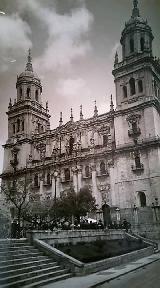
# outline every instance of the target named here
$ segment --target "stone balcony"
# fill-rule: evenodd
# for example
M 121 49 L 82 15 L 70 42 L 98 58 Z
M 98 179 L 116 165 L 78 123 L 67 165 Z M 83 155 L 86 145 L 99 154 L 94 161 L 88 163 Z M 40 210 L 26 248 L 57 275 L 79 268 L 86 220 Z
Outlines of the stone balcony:
M 144 171 L 144 166 L 141 162 L 140 166 L 137 167 L 136 165 L 131 165 L 131 168 L 133 172 L 137 172 L 140 171 L 140 172 Z
M 108 171 L 107 171 L 104 173 L 97 172 L 97 175 L 95 176 L 100 177 L 108 177 L 109 175 Z
M 139 136 L 141 133 L 141 131 L 139 127 L 138 126 L 136 130 L 134 129 L 129 129 L 128 132 L 128 136 L 130 137 Z

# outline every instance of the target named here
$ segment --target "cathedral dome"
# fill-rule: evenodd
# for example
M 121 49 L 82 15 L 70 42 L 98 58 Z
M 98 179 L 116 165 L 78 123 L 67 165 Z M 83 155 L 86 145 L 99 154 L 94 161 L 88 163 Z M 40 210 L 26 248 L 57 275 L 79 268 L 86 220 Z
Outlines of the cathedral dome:
M 20 76 L 19 74 L 18 79 L 21 79 L 24 78 L 22 79 L 26 78 L 26 80 L 31 80 L 36 79 L 34 80 L 40 81 L 40 79 L 36 73 L 32 71 L 25 70 L 24 72 L 20 73 Z
M 125 23 L 125 27 L 123 31 L 122 32 L 122 36 L 123 38 L 124 34 L 129 32 L 134 29 L 134 30 L 136 29 L 143 30 L 147 31 L 146 30 L 151 33 L 152 33 L 151 27 L 148 25 L 147 20 L 144 20 L 140 15 L 139 9 L 138 6 L 138 0 L 133 0 L 133 4 L 134 6 L 132 10 L 132 15 L 130 19 Z

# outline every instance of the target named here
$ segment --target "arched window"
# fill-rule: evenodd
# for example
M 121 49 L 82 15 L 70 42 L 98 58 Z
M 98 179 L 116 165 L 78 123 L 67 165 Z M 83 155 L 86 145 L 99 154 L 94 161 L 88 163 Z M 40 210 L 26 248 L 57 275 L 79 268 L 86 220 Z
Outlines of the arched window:
M 139 93 L 142 93 L 143 91 L 143 84 L 142 80 L 139 80 L 138 83 L 138 89 Z
M 35 93 L 35 99 L 38 103 L 39 100 L 38 95 L 38 90 L 36 90 Z
M 122 56 L 124 59 L 125 55 L 125 43 L 123 43 L 122 50 Z
M 37 187 L 39 186 L 38 175 L 39 174 L 35 174 L 34 179 L 34 186 Z
M 108 142 L 108 136 L 107 135 L 103 135 L 103 146 L 107 146 Z
M 65 177 L 65 181 L 69 181 L 70 179 L 70 171 L 67 167 L 64 171 Z
M 140 205 L 141 207 L 145 207 L 146 205 L 146 196 L 144 192 L 139 192 L 138 195 L 139 193 L 139 197 Z
M 157 84 L 155 78 L 154 80 L 154 85 L 155 97 L 157 97 Z
M 100 174 L 102 175 L 106 174 L 105 162 L 104 164 L 103 160 L 100 164 Z
M 144 47 L 145 41 L 143 37 L 141 37 L 140 42 L 141 51 L 144 51 Z
M 72 154 L 74 141 L 74 138 L 71 136 L 69 140 L 69 154 Z
M 132 129 L 134 134 L 136 134 L 138 129 L 136 120 L 135 122 L 132 123 Z
M 20 119 L 17 119 L 17 132 L 21 131 L 20 130 Z
M 42 132 L 41 131 L 40 128 L 41 130 L 41 125 L 42 124 L 38 123 L 38 133 Z
M 22 121 L 22 131 L 24 131 L 24 121 Z
M 135 164 L 136 168 L 141 168 L 141 164 L 140 157 L 141 156 L 137 155 L 135 157 Z
M 85 176 L 88 177 L 90 176 L 90 171 L 89 166 L 86 166 L 85 169 Z
M 15 124 L 13 124 L 13 134 L 15 134 Z
M 51 183 L 51 178 L 50 173 L 47 173 L 47 184 L 50 185 Z
M 129 80 L 130 88 L 130 94 L 131 96 L 135 94 L 135 80 L 136 79 L 132 78 Z
M 28 86 L 27 91 L 27 98 L 30 98 L 30 88 Z
M 126 98 L 127 98 L 127 87 L 125 86 L 123 86 L 123 97 Z
M 133 53 L 134 51 L 134 41 L 131 37 L 130 42 L 130 53 Z
M 20 90 L 20 98 L 22 98 L 22 89 L 21 86 L 19 92 Z

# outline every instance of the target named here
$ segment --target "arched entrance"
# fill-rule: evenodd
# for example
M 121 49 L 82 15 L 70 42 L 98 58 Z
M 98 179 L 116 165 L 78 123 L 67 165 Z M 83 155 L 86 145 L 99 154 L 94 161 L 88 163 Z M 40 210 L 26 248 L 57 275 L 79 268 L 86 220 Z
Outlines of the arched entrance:
M 104 227 L 108 227 L 108 226 L 111 222 L 110 207 L 110 206 L 105 203 L 105 204 L 102 205 L 103 217 L 104 223 Z
M 146 196 L 144 192 L 138 192 L 139 200 L 140 207 L 146 207 Z

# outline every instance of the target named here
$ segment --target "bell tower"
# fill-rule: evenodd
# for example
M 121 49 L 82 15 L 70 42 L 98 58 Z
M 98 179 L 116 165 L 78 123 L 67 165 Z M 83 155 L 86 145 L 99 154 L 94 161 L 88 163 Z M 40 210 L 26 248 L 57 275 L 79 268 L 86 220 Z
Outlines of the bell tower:
M 131 17 L 126 23 L 121 35 L 120 41 L 122 49 L 122 58 L 120 62 L 117 52 L 115 56 L 114 67 L 113 72 L 116 90 L 116 110 L 114 115 L 115 135 L 115 143 L 117 151 L 117 171 L 114 188 L 115 197 L 117 206 L 124 207 L 133 207 L 133 203 L 138 204 L 139 195 L 145 195 L 146 199 L 146 205 L 150 205 L 156 197 L 160 199 L 159 187 L 160 185 L 160 155 L 159 157 L 160 121 L 160 59 L 153 57 L 152 48 L 153 36 L 151 28 L 146 21 L 141 17 L 137 0 L 133 0 L 133 5 Z
M 17 136 L 20 138 L 29 138 L 35 133 L 43 133 L 48 129 L 49 125 L 49 119 L 50 117 L 48 107 L 48 103 L 46 103 L 45 109 L 42 104 L 42 98 L 41 100 L 42 92 L 42 87 L 40 79 L 37 75 L 33 70 L 31 52 L 31 50 L 29 49 L 25 71 L 20 74 L 17 78 L 16 88 L 17 90 L 17 96 L 13 104 L 10 98 L 10 100 L 7 113 L 8 117 L 8 139 L 16 138 Z
M 153 57 L 152 50 L 152 43 L 154 38 L 153 36 L 151 27 L 148 25 L 147 20 L 145 20 L 140 16 L 140 12 L 138 6 L 138 0 L 133 0 L 133 6 L 131 18 L 125 24 L 125 26 L 122 32 L 120 41 L 122 48 L 122 59 L 120 62 L 117 52 L 115 56 L 114 69 L 111 73 L 114 75 L 116 90 L 116 98 L 117 110 L 125 109 L 150 100 L 155 98 L 159 98 L 160 94 L 160 81 L 159 77 L 160 67 L 160 61 Z

